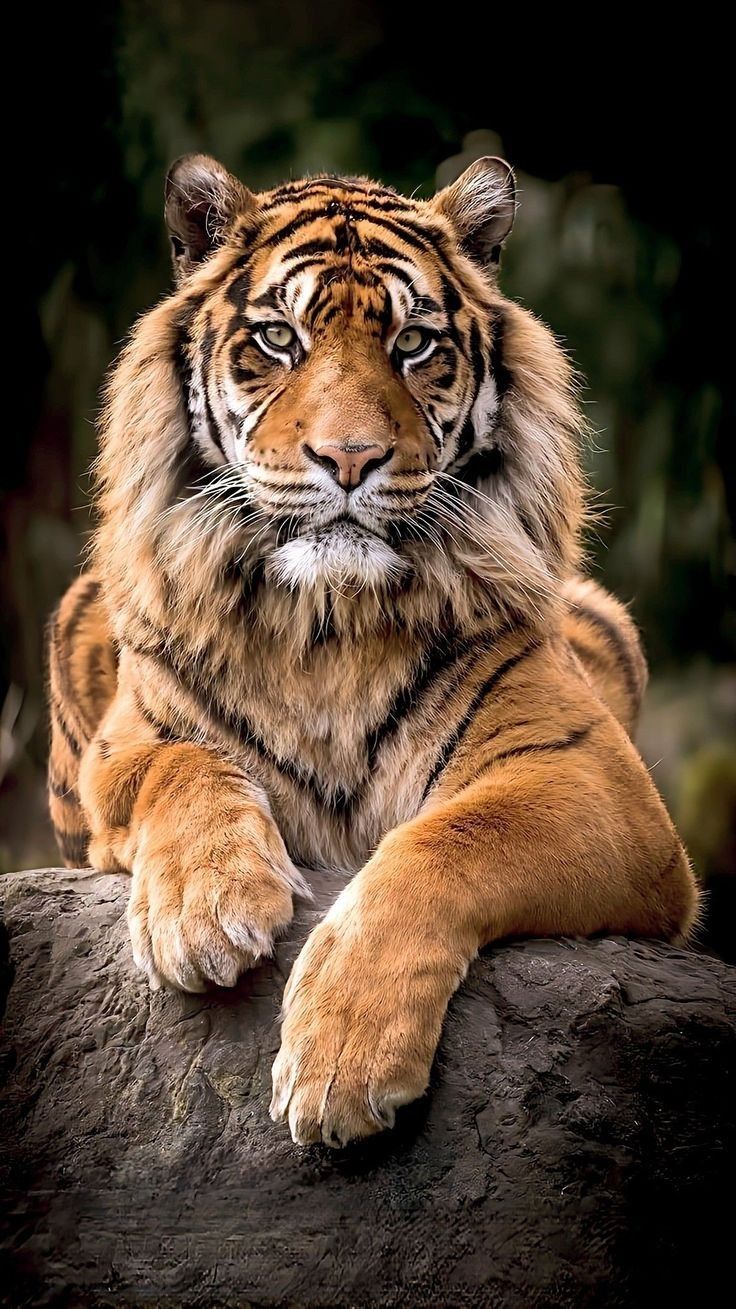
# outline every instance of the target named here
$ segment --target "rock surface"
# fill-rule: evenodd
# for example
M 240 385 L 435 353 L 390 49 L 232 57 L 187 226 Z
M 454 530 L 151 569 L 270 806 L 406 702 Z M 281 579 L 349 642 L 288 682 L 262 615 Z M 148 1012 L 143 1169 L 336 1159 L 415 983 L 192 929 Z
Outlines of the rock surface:
M 703 1304 L 720 1271 L 716 1225 L 732 1186 L 736 1060 L 736 977 L 721 961 L 666 946 L 620 939 L 535 941 L 505 945 L 483 955 L 451 1007 L 429 1097 L 401 1114 L 396 1131 L 336 1154 L 321 1147 L 297 1148 L 267 1114 L 282 982 L 316 913 L 303 908 L 276 961 L 245 977 L 235 991 L 196 996 L 150 991 L 132 967 L 124 916 L 127 878 L 48 869 L 0 880 L 10 944 L 2 1094 L 3 1293 L 12 1305 L 315 1306 L 467 1306 L 532 1307 L 678 1304 L 691 1293 Z M 318 880 L 318 906 L 329 904 L 340 884 L 326 874 Z

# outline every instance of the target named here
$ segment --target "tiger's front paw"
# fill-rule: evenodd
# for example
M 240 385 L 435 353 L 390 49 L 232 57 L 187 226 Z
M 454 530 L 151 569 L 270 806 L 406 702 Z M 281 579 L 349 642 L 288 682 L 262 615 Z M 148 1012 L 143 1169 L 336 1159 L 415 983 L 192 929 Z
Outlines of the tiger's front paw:
M 335 1148 L 393 1126 L 396 1108 L 420 1097 L 426 1089 L 447 1003 L 460 978 L 449 960 L 440 965 L 415 957 L 402 939 L 377 942 L 358 927 L 360 915 L 340 906 L 341 897 L 322 923 L 313 931 L 295 965 L 285 991 L 281 1048 L 273 1068 L 273 1095 L 270 1112 L 273 1120 L 288 1120 L 293 1140 L 300 1145 L 321 1141 Z
M 311 898 L 309 889 L 282 847 L 266 853 L 245 833 L 228 850 L 217 849 L 214 837 L 212 856 L 206 859 L 201 849 L 174 842 L 161 848 L 156 842 L 143 843 L 133 868 L 133 883 L 127 913 L 135 963 L 147 974 L 154 990 L 165 983 L 188 992 L 204 991 L 208 981 L 224 987 L 234 986 L 240 974 L 271 953 L 275 939 L 293 917 L 293 893 Z

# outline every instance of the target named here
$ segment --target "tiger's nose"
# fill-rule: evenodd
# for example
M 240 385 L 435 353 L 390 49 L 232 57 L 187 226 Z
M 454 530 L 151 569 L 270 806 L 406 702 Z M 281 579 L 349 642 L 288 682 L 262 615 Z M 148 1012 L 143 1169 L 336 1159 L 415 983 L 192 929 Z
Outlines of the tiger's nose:
M 325 468 L 344 490 L 351 490 L 364 481 L 370 471 L 388 462 L 394 453 L 392 448 L 385 450 L 382 445 L 351 441 L 347 441 L 342 444 L 312 444 L 305 442 L 303 447 L 305 455 L 312 461 Z

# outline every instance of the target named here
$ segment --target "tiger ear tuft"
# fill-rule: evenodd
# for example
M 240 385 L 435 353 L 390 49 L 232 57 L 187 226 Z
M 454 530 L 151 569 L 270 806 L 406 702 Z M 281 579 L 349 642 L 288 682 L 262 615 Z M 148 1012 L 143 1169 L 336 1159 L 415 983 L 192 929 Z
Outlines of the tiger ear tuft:
M 204 154 L 187 154 L 176 160 L 170 167 L 165 184 L 165 220 L 171 243 L 175 280 L 178 285 L 221 243 L 227 230 L 237 215 L 250 209 L 254 202 L 252 194 L 216 160 Z
M 462 247 L 469 256 L 483 265 L 498 263 L 501 248 L 513 225 L 516 206 L 516 191 L 514 175 L 510 165 L 502 158 L 486 156 L 477 160 L 466 169 L 457 180 L 439 192 L 431 203 L 453 224 Z

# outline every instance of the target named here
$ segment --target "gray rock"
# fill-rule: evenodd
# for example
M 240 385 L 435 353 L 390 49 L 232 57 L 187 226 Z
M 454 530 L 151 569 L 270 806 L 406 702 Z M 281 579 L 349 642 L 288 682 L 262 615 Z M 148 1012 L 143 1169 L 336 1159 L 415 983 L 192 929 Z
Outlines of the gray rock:
M 215 1306 L 476 1306 L 513 1307 L 674 1305 L 695 1294 L 703 1304 L 722 1273 L 716 1226 L 732 1184 L 736 1069 L 736 978 L 716 959 L 663 945 L 621 939 L 533 941 L 503 945 L 483 955 L 451 1007 L 429 1096 L 402 1112 L 396 1131 L 336 1153 L 317 1146 L 299 1150 L 268 1118 L 271 1064 L 278 1047 L 278 1012 L 283 980 L 316 913 L 304 908 L 275 962 L 245 977 L 234 991 L 195 996 L 150 991 L 132 966 L 124 916 L 127 878 L 50 869 L 1 879 L 10 944 L 2 1091 L 5 1293 L 9 1304 Z M 333 899 L 340 882 L 324 874 L 319 880 L 319 907 Z

